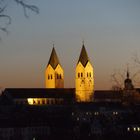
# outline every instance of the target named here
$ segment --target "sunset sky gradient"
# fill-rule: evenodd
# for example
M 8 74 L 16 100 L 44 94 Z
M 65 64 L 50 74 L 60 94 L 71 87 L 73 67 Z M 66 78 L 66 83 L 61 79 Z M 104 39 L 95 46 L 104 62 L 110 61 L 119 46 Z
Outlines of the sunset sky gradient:
M 95 77 L 95 89 L 110 89 L 112 85 L 110 75 L 117 69 L 123 70 L 126 69 L 126 64 L 129 62 L 130 68 L 133 72 L 133 61 L 132 57 L 136 52 L 140 57 L 140 0 L 39 0 L 29 1 L 38 6 L 40 10 L 40 14 L 36 15 L 29 11 L 30 19 L 25 19 L 22 8 L 9 2 L 9 8 L 6 12 L 12 16 L 12 23 L 8 29 L 10 32 L 8 36 L 1 32 L 2 41 L 0 43 L 0 87 L 22 87 L 41 88 L 45 87 L 45 69 L 48 63 L 52 48 L 54 43 L 57 54 L 64 69 L 65 83 L 65 87 L 75 87 L 75 70 L 82 46 L 82 41 L 84 40 L 86 49 L 91 62 L 94 67 Z

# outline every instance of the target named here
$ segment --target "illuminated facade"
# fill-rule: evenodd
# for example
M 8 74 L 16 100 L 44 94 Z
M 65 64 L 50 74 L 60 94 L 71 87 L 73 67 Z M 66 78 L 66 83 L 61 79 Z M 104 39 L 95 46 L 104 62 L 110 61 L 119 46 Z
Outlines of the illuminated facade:
M 60 64 L 54 47 L 53 47 L 52 51 L 47 67 L 45 71 L 45 87 L 48 89 L 62 88 L 63 90 L 64 86 L 64 73 L 63 69 Z M 63 99 L 59 98 L 60 99 L 52 98 L 41 98 L 35 97 L 37 98 L 29 98 L 27 99 L 27 103 L 30 105 L 38 105 L 55 104 L 61 104 L 63 101 Z
M 93 68 L 89 60 L 84 44 L 83 44 L 81 52 L 76 68 L 76 79 L 75 83 L 76 93 L 76 101 L 79 102 L 89 102 L 93 101 L 94 87 L 94 75 Z
M 45 88 L 38 89 L 36 88 L 32 89 L 28 88 L 22 89 L 8 89 L 4 92 L 7 94 L 7 93 L 11 95 L 15 104 L 19 104 L 38 105 L 46 105 L 61 104 L 65 104 L 75 102 L 91 102 L 93 101 L 94 87 L 94 77 L 93 68 L 89 60 L 84 44 L 83 44 L 81 52 L 76 68 L 75 87 L 76 88 L 64 88 L 64 72 L 62 67 L 60 63 L 55 50 L 54 47 L 53 47 L 49 61 L 45 71 Z
M 28 98 L 27 100 L 27 104 L 32 105 L 49 105 L 56 104 L 60 104 L 64 102 L 63 99 L 59 98 L 61 99 L 51 98 Z
M 13 103 L 19 105 L 23 104 L 26 105 L 36 105 L 40 106 L 45 105 L 55 105 L 68 104 L 72 104 L 74 99 L 75 99 L 75 89 L 73 88 L 56 88 L 58 89 L 50 88 L 51 89 L 47 88 L 7 88 L 4 93 L 6 97 L 12 101 L 11 104 Z
M 49 62 L 48 63 L 45 73 L 45 79 L 46 83 L 45 84 L 46 88 L 64 88 L 64 72 L 62 67 L 59 62 L 59 59 L 58 58 L 55 50 L 54 47 L 53 47 Z

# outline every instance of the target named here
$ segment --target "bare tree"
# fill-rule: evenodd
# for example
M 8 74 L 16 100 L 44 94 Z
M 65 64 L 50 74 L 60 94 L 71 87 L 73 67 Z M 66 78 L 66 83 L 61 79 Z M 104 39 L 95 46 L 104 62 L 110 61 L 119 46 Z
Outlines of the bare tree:
M 135 65 L 136 71 L 134 75 L 133 76 L 134 81 L 137 86 L 140 86 L 140 59 L 137 54 L 136 52 L 133 56 L 133 60 Z
M 133 56 L 133 59 L 136 65 L 140 65 L 140 60 L 136 52 Z
M 132 78 L 135 84 L 140 84 L 140 70 L 139 70 L 134 74 L 133 74 Z
M 111 82 L 113 83 L 112 88 L 112 90 L 119 90 L 123 89 L 124 79 L 125 79 L 124 75 L 125 74 L 119 71 L 115 71 L 111 76 Z
M 127 67 L 127 70 L 122 71 L 118 71 L 120 70 L 114 72 L 111 76 L 111 82 L 113 83 L 112 88 L 112 90 L 120 90 L 124 88 L 124 82 L 127 77 L 127 71 L 129 71 Z M 135 86 L 136 87 L 140 86 L 140 70 L 138 70 L 133 67 L 131 68 L 132 70 L 130 74 L 130 77 L 129 77 L 132 81 L 132 82 Z M 140 66 L 139 61 L 140 60 L 134 61 L 138 63 Z
M 18 5 L 22 7 L 23 9 L 24 15 L 27 19 L 28 17 L 27 11 L 29 10 L 37 14 L 39 13 L 39 10 L 37 6 L 30 4 L 29 5 L 26 1 L 28 0 L 0 0 L 0 31 L 7 33 L 8 33 L 7 27 L 11 24 L 12 20 L 11 15 L 7 14 L 5 14 L 5 12 L 7 9 L 9 4 L 13 2 Z

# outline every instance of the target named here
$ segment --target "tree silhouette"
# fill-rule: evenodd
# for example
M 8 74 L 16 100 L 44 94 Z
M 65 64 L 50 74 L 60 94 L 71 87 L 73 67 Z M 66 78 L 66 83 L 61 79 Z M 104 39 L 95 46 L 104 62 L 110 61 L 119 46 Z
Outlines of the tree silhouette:
M 128 77 L 126 76 L 128 69 L 128 67 L 126 71 L 125 68 L 123 71 L 117 70 L 111 74 L 112 90 L 120 90 L 124 88 L 124 80 Z M 131 66 L 131 71 L 129 71 L 131 75 L 130 74 L 130 79 L 131 79 L 133 84 L 137 87 L 138 86 L 140 86 L 140 71 L 138 66 L 138 70 L 134 68 L 136 67 L 135 66 Z M 135 62 L 135 64 L 139 66 L 140 65 L 140 61 L 136 55 L 134 60 Z
M 124 81 L 125 77 L 124 76 L 124 71 L 123 73 L 118 70 L 116 71 L 112 74 L 111 75 L 111 82 L 113 83 L 112 88 L 112 90 L 122 90 L 124 85 Z
M 134 62 L 139 65 L 140 65 L 140 60 L 137 53 L 135 53 L 133 57 Z
M 134 77 L 134 81 L 139 87 L 140 85 L 140 58 L 139 58 L 137 53 L 136 52 L 133 56 L 133 60 L 136 68 L 138 69 L 136 73 L 134 74 L 133 79 Z
M 22 7 L 23 9 L 24 15 L 27 19 L 28 17 L 27 11 L 29 10 L 37 14 L 39 13 L 39 10 L 37 6 L 30 4 L 29 5 L 26 1 L 28 0 L 0 0 L 0 31 L 7 33 L 8 33 L 7 27 L 11 24 L 12 20 L 12 19 L 10 15 L 11 14 L 5 14 L 5 12 L 7 9 L 10 3 L 14 2 L 16 4 Z

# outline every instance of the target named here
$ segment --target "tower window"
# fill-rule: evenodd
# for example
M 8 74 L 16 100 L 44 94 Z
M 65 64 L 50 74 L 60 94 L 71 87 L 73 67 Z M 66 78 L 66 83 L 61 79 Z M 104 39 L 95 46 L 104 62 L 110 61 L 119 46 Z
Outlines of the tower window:
M 59 74 L 55 75 L 57 76 L 57 79 L 59 79 Z
M 81 77 L 83 77 L 83 73 L 81 73 Z
M 89 74 L 90 78 L 91 76 L 91 71 Z
M 88 78 L 88 74 L 87 72 L 87 76 Z
M 48 75 L 48 79 L 50 79 L 50 75 Z
M 62 79 L 62 78 L 61 74 L 56 74 L 57 79 Z
M 53 79 L 52 74 L 51 75 L 51 79 Z
M 78 79 L 80 77 L 80 73 L 78 73 Z

